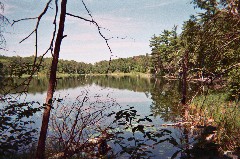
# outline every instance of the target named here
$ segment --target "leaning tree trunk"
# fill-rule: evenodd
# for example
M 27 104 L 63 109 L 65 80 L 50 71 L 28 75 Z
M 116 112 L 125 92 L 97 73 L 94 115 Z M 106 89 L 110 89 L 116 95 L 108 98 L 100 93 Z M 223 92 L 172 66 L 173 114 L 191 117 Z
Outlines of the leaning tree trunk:
M 237 13 L 240 14 L 240 0 L 238 0 L 237 7 Z
M 182 98 L 181 102 L 183 107 L 183 112 L 182 110 L 183 116 L 183 118 L 186 122 L 189 118 L 188 119 L 189 114 L 189 107 L 187 103 L 187 91 L 188 87 L 187 83 L 188 71 L 188 67 L 189 51 L 187 50 L 185 50 L 182 65 L 183 74 L 182 79 Z M 184 150 L 186 153 L 187 157 L 190 157 L 189 148 L 189 132 L 188 128 L 184 126 L 183 128 L 184 140 L 185 144 L 186 142 L 186 148 L 185 146 Z
M 50 76 L 48 88 L 46 100 L 46 106 L 43 113 L 42 124 L 41 128 L 40 135 L 38 142 L 37 150 L 35 159 L 44 159 L 45 145 L 48 127 L 49 120 L 51 108 L 52 106 L 52 100 L 56 85 L 56 76 L 58 61 L 61 43 L 63 38 L 64 26 L 65 21 L 66 11 L 67 0 L 62 0 L 61 5 L 61 10 L 59 26 L 55 44 L 54 49 L 54 53 L 51 67 Z
M 183 72 L 182 81 L 182 98 L 181 102 L 183 107 L 183 115 L 186 120 L 188 117 L 188 106 L 186 101 L 187 97 L 187 80 L 188 64 L 188 50 L 186 50 L 184 54 L 182 65 Z

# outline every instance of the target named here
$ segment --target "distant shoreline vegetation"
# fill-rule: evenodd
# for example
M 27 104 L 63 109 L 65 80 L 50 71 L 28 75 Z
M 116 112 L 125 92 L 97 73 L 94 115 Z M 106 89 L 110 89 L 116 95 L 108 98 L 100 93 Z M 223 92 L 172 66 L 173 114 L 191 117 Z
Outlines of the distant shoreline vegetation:
M 136 72 L 126 73 L 118 72 L 120 73 L 113 73 L 99 74 L 95 73 L 85 74 L 70 74 L 64 73 L 66 74 L 61 73 L 57 73 L 57 78 L 73 77 L 86 76 L 109 76 L 122 77 L 127 76 L 132 77 L 136 77 L 147 78 L 154 77 L 154 75 L 152 74 Z M 39 78 L 45 78 L 48 76 L 45 74 L 40 74 L 36 75 L 33 75 L 33 79 L 34 77 Z M 26 78 L 30 77 L 30 75 L 24 74 L 19 78 Z M 10 77 L 18 77 L 16 76 L 7 76 Z
M 59 60 L 57 76 L 62 77 L 74 76 L 83 75 L 108 75 L 121 76 L 125 75 L 134 76 L 145 76 L 143 77 L 151 76 L 151 57 L 147 54 L 145 55 L 141 55 L 132 57 L 115 59 L 108 61 L 106 60 L 94 63 L 95 64 L 81 62 L 77 62 L 73 60 L 69 61 L 70 60 Z M 0 55 L 0 76 L 23 77 L 27 77 L 31 75 L 34 69 L 35 71 L 34 76 L 48 76 L 50 73 L 51 58 L 44 58 L 38 57 L 34 66 L 34 56 L 26 57 L 15 56 L 9 57 Z

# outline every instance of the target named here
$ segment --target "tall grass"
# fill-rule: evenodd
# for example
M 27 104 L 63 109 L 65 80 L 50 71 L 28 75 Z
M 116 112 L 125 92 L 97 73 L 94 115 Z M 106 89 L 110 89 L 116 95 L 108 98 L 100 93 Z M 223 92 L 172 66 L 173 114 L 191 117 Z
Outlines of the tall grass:
M 219 146 L 219 150 L 223 152 L 228 150 L 235 151 L 240 145 L 240 109 L 239 105 L 240 103 L 236 101 L 228 101 L 228 94 L 224 93 L 215 93 L 210 91 L 207 95 L 201 95 L 195 98 L 191 104 L 191 108 L 193 116 L 200 119 L 199 122 L 203 125 L 209 124 L 211 119 L 211 124 L 217 127 L 216 138 L 215 136 L 215 141 Z

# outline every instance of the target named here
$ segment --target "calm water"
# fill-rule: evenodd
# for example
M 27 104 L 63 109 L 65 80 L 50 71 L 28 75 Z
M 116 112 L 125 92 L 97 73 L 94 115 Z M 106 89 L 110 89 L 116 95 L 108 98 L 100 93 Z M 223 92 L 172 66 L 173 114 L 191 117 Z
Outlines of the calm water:
M 164 140 L 155 145 L 154 149 L 151 149 L 153 158 L 170 158 L 175 155 L 178 158 L 184 158 L 185 154 L 185 147 L 184 147 L 186 136 L 185 137 L 186 132 L 181 128 L 163 127 L 162 124 L 177 122 L 181 116 L 181 108 L 178 107 L 181 98 L 180 91 L 181 87 L 180 86 L 179 81 L 171 81 L 162 79 L 131 77 L 123 77 L 101 76 L 96 77 L 92 76 L 83 76 L 79 77 L 58 79 L 57 86 L 57 90 L 55 93 L 55 98 L 59 98 L 64 99 L 65 104 L 71 105 L 85 93 L 90 97 L 88 102 L 93 102 L 97 98 L 103 102 L 109 102 L 113 101 L 121 106 L 112 107 L 105 111 L 108 113 L 112 111 L 119 111 L 126 108 L 132 107 L 143 117 L 153 114 L 151 125 L 154 124 L 154 130 L 160 132 L 165 129 L 172 132 L 160 137 L 159 140 Z M 19 100 L 32 101 L 39 101 L 40 105 L 43 104 L 46 97 L 46 92 L 48 80 L 44 78 L 40 79 L 33 79 L 29 88 L 29 94 L 21 96 Z M 32 127 L 40 128 L 41 124 L 41 111 L 33 117 L 36 123 Z M 153 144 L 153 141 L 150 141 L 143 138 L 141 133 L 135 133 L 136 137 L 149 144 Z M 196 85 L 189 85 L 189 93 L 194 92 Z M 130 137 L 133 133 L 127 132 L 124 137 Z M 120 147 L 115 145 L 114 147 L 115 151 L 119 151 Z M 187 142 L 194 143 L 194 141 L 190 137 Z M 129 141 L 129 145 L 135 144 Z M 167 138 L 172 138 L 172 140 L 168 140 Z M 122 158 L 124 158 L 123 154 Z M 175 142 L 177 143 L 170 143 Z

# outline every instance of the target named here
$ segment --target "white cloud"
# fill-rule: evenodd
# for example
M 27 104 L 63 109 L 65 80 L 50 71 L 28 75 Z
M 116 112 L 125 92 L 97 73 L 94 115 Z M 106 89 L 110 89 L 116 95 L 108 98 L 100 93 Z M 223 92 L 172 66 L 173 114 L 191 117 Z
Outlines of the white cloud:
M 142 7 L 145 8 L 149 9 L 153 8 L 157 8 L 172 4 L 179 2 L 181 2 L 182 4 L 183 0 L 162 0 L 155 2 L 155 3 L 151 1 L 149 2 L 151 3 L 147 3 Z
M 104 14 L 99 14 L 95 16 L 93 16 L 93 17 L 100 27 L 105 28 L 108 30 L 110 30 L 110 32 L 117 33 L 135 32 L 139 30 L 141 25 L 143 25 L 144 22 L 139 22 L 134 19 L 130 17 L 120 17 L 116 15 Z M 69 16 L 67 16 L 66 24 L 74 25 L 78 25 L 80 27 L 88 27 L 92 26 L 95 27 L 95 25 L 80 19 Z M 91 19 L 85 16 L 86 17 L 82 16 L 87 19 L 91 20 Z M 104 31 L 104 29 L 101 30 Z
M 116 15 L 104 14 L 96 16 L 95 15 L 95 20 L 97 21 L 100 26 L 106 28 L 110 30 L 109 33 L 111 33 L 111 32 L 117 35 L 120 34 L 125 34 L 125 36 L 138 32 L 140 29 L 141 31 L 141 26 L 144 25 L 144 22 L 140 22 L 130 17 L 120 17 Z
M 88 41 L 92 41 L 99 40 L 99 38 L 95 35 L 92 34 L 94 33 L 84 33 L 80 34 L 71 34 L 69 35 L 69 39 L 72 41 L 84 41 L 84 42 Z
M 156 8 L 168 5 L 169 4 L 171 4 L 171 1 L 167 1 L 169 2 L 164 2 L 157 4 L 148 4 L 143 7 L 144 8 L 148 8 L 148 9 L 152 8 Z

